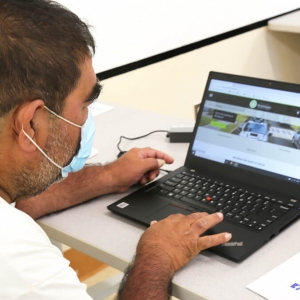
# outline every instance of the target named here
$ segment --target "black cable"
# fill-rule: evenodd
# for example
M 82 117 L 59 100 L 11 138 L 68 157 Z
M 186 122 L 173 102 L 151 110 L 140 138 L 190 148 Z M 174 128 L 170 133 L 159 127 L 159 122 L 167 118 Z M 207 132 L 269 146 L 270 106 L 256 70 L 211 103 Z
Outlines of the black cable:
M 124 136 L 120 136 L 120 139 L 117 145 L 118 150 L 120 151 L 118 155 L 116 156 L 119 158 L 128 151 L 123 151 L 119 146 L 122 140 L 122 138 L 129 140 L 134 140 L 142 138 L 150 135 L 154 133 L 163 132 L 169 133 L 169 131 L 165 130 L 156 130 L 154 131 L 153 131 L 149 133 L 138 137 L 130 138 Z M 167 173 L 170 173 L 171 172 L 170 170 L 161 169 L 159 170 Z
M 157 130 L 153 131 L 147 134 L 137 137 L 133 138 L 129 138 L 124 136 L 120 136 L 120 139 L 117 145 L 117 147 L 120 152 L 118 155 L 118 157 L 122 156 L 122 155 L 127 152 L 122 150 L 121 150 L 119 146 L 122 140 L 122 138 L 129 140 L 134 140 L 142 138 L 150 135 L 154 133 L 160 132 L 164 132 L 168 133 L 170 131 L 164 130 Z

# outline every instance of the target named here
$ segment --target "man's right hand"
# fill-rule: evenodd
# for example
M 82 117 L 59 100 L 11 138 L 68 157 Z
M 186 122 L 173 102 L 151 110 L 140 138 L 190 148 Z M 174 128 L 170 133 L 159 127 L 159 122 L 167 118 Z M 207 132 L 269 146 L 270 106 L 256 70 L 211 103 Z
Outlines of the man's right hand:
M 153 255 L 158 256 L 158 255 L 165 256 L 165 259 L 169 261 L 171 269 L 174 272 L 180 269 L 202 250 L 225 243 L 231 239 L 231 233 L 223 233 L 212 235 L 201 236 L 205 231 L 214 226 L 223 220 L 223 214 L 221 213 L 208 214 L 203 212 L 199 212 L 185 216 L 180 214 L 172 215 L 158 222 L 153 222 L 153 225 L 148 228 L 142 236 L 137 247 L 137 255 L 150 254 L 153 250 Z

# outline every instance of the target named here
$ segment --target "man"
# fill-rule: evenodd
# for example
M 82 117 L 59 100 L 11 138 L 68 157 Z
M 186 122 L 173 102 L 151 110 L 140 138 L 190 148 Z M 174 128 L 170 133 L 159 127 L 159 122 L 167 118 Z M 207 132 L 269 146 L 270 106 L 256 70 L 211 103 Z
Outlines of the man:
M 124 191 L 137 181 L 142 184 L 154 179 L 163 163 L 172 163 L 173 159 L 164 153 L 151 149 L 133 149 L 113 163 L 103 166 L 89 166 L 80 171 L 91 149 L 94 131 L 93 118 L 87 107 L 99 93 L 101 89 L 92 66 L 92 57 L 95 48 L 94 41 L 86 25 L 75 15 L 55 2 L 44 0 L 0 0 L 0 174 L 0 266 L 0 299 L 90 299 L 86 292 L 86 287 L 81 283 L 60 252 L 52 245 L 44 232 L 29 216 L 20 210 L 28 212 L 33 218 L 68 207 L 103 194 Z M 232 237 L 228 233 L 199 237 L 202 233 L 222 220 L 222 214 L 195 213 L 188 216 L 174 215 L 152 225 L 142 236 L 137 246 L 135 259 L 125 276 L 118 295 L 119 299 L 168 299 L 169 287 L 173 274 L 202 250 L 228 241 Z M 15 202 L 19 210 L 8 204 Z M 129 170 L 125 175 L 120 170 Z

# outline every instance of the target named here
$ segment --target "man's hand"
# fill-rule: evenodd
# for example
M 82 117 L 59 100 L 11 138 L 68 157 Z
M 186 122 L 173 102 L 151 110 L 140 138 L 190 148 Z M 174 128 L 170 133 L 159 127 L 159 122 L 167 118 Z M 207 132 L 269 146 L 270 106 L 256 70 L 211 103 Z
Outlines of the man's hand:
M 169 217 L 158 222 L 152 222 L 153 225 L 148 228 L 142 236 L 137 247 L 137 255 L 146 255 L 152 252 L 156 256 L 165 256 L 165 260 L 169 262 L 171 269 L 173 273 L 181 268 L 200 252 L 205 249 L 224 243 L 231 239 L 231 233 L 222 233 L 214 235 L 201 236 L 204 232 L 223 220 L 223 214 L 221 213 L 208 214 L 203 212 L 204 213 L 196 213 L 186 216 L 179 214 L 169 216 Z
M 166 154 L 162 152 L 149 148 L 137 149 L 139 148 L 134 148 L 129 151 L 123 155 L 116 161 L 105 166 L 104 167 L 107 173 L 107 177 L 110 178 L 110 184 L 114 192 L 123 192 L 133 185 L 137 183 L 144 184 L 155 179 L 158 176 L 160 167 L 166 163 L 169 164 L 173 163 L 173 158 Z
M 126 272 L 118 293 L 118 300 L 160 299 L 161 300 L 169 299 L 171 282 L 174 273 L 187 263 L 202 250 L 227 242 L 231 238 L 231 234 L 227 233 L 223 233 L 207 236 L 200 236 L 207 230 L 223 220 L 223 216 L 220 212 L 209 215 L 206 213 L 195 213 L 184 217 L 182 214 L 172 215 L 165 219 L 159 222 L 150 222 L 153 224 L 143 234 L 138 244 L 134 262 Z

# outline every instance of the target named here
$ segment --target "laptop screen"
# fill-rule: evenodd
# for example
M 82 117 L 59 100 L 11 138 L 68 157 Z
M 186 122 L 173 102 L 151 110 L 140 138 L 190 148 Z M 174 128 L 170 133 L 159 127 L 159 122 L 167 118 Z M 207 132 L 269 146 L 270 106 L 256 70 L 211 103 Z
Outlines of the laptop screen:
M 203 102 L 196 134 L 192 146 L 192 155 L 223 164 L 273 177 L 298 184 L 300 183 L 300 93 L 222 80 L 216 79 L 211 79 L 204 94 Z

